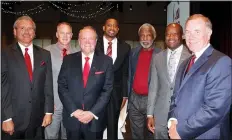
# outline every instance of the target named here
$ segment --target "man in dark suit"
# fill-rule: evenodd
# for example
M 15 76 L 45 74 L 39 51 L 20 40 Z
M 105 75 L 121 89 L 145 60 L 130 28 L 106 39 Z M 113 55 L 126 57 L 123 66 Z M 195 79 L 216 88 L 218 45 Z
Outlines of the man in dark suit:
M 54 109 L 52 72 L 51 63 L 51 57 L 49 52 L 39 47 L 32 44 L 35 34 L 36 26 L 33 20 L 28 16 L 22 16 L 17 19 L 14 24 L 13 29 L 14 35 L 17 41 L 18 42 L 10 46 L 2 48 L 2 56 L 4 61 L 3 67 L 5 67 L 6 72 L 7 84 L 1 85 L 5 89 L 2 93 L 3 100 L 7 100 L 9 102 L 2 102 L 4 107 L 2 110 L 3 116 L 2 121 L 3 139 L 19 138 L 21 139 L 30 138 L 34 138 L 38 134 L 42 137 L 42 131 L 41 124 L 44 128 L 51 123 L 52 119 L 52 114 Z M 5 85 L 10 87 L 4 87 Z
M 113 67 L 111 58 L 101 53 L 95 52 L 95 48 L 97 40 L 97 35 L 95 30 L 90 26 L 88 26 L 79 31 L 79 44 L 82 51 L 68 55 L 64 58 L 58 78 L 58 93 L 61 101 L 63 105 L 63 120 L 67 133 L 67 139 L 73 140 L 77 140 L 83 138 L 88 140 L 97 139 L 102 139 L 102 137 L 104 126 L 104 116 L 106 107 L 109 101 L 110 97 L 113 87 Z
M 113 61 L 114 81 L 114 86 L 110 100 L 109 104 L 108 105 L 106 117 L 107 121 L 106 120 L 107 132 L 107 139 L 116 140 L 118 139 L 118 121 L 121 108 L 124 106 L 128 96 L 127 90 L 128 68 L 129 59 L 130 45 L 121 40 L 116 37 L 118 33 L 119 29 L 118 22 L 115 18 L 110 18 L 105 21 L 105 25 L 103 27 L 104 34 L 102 38 L 98 39 L 97 46 L 97 50 L 111 57 L 112 57 Z
M 185 33 L 186 43 L 189 49 L 193 52 L 193 56 L 182 63 L 177 74 L 174 92 L 172 99 L 169 115 L 168 128 L 169 126 L 169 135 L 171 139 L 229 139 L 229 113 L 231 102 L 232 87 L 231 86 L 231 73 L 232 65 L 231 58 L 220 52 L 214 49 L 210 43 L 210 39 L 212 32 L 212 23 L 208 18 L 200 14 L 196 14 L 189 17 L 186 22 Z

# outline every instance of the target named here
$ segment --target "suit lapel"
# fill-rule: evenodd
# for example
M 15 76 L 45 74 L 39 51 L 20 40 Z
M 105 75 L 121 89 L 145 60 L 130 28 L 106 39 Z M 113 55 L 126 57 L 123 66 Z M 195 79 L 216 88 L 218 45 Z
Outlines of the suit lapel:
M 163 54 L 163 59 L 162 60 L 163 62 L 162 63 L 164 66 L 164 72 L 167 80 L 170 85 L 172 83 L 169 81 L 171 81 L 169 77 L 168 70 L 168 65 L 167 60 L 168 62 L 167 57 L 167 49 L 166 49 Z
M 176 75 L 182 62 L 191 56 L 190 52 L 188 50 L 184 45 L 183 48 L 179 62 L 177 68 L 175 76 L 175 80 L 176 79 Z M 173 85 L 175 82 L 176 81 L 173 81 Z
M 40 52 L 39 48 L 36 48 L 38 47 L 33 45 L 33 49 L 34 61 L 34 65 L 33 76 L 32 80 L 33 78 L 32 82 L 33 81 L 32 83 L 34 83 L 34 82 L 37 77 L 36 77 L 38 73 L 38 69 L 40 66 L 40 62 L 41 64 L 43 60 L 44 61 L 46 64 L 45 60 L 44 60 L 41 59 L 42 55 Z
M 25 80 L 27 79 L 28 82 L 31 83 L 30 80 L 28 72 L 26 66 L 23 54 L 21 49 L 19 45 L 18 44 L 17 42 L 12 48 L 13 48 L 13 53 L 15 58 L 17 58 L 14 60 L 17 60 L 19 65 L 19 70 L 22 70 L 21 74 L 25 75 L 23 76 L 26 77 Z
M 183 79 L 180 89 L 183 87 L 183 86 L 196 71 L 197 70 L 208 60 L 208 55 L 209 57 L 212 53 L 213 49 L 210 45 L 210 47 L 205 50 L 205 51 L 192 66 L 188 73 L 187 73 Z M 186 64 L 185 70 L 183 74 L 185 73 L 187 65 Z
M 120 65 L 120 60 L 121 62 L 120 58 L 124 58 L 120 56 L 123 52 L 123 48 L 119 40 L 117 40 L 117 57 L 113 66 L 114 71 L 116 71 Z

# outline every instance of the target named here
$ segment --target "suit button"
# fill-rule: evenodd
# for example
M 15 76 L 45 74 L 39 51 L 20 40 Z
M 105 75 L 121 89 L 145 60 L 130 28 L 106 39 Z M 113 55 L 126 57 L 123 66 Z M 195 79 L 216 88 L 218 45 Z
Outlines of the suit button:
M 173 90 L 173 88 L 170 88 L 170 90 Z
M 28 102 L 31 103 L 31 101 Z
M 32 91 L 32 88 L 31 89 Z

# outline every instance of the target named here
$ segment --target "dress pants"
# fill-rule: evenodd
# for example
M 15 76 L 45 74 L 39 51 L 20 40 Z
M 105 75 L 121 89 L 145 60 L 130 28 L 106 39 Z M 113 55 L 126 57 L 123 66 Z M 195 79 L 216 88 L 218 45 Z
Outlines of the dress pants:
M 118 104 L 122 102 L 122 101 L 115 101 L 117 100 L 113 97 L 112 96 L 107 106 L 107 113 L 106 117 L 107 121 L 107 139 L 112 140 L 118 140 L 118 121 L 120 113 L 120 108 Z M 115 103 L 117 102 L 117 104 Z
M 140 95 L 138 94 L 133 91 L 132 90 L 131 96 L 128 103 L 129 107 L 128 113 L 129 113 L 130 126 L 131 126 L 132 139 L 154 139 L 153 134 L 148 130 L 146 125 L 147 121 L 147 100 L 148 96 L 144 95 L 146 96 Z
M 2 140 L 7 140 L 22 139 L 44 139 L 44 127 L 40 127 L 40 126 L 36 128 L 34 128 L 28 127 L 26 130 L 22 131 L 16 131 L 12 134 L 14 135 L 10 135 L 2 131 Z
M 67 129 L 66 131 L 67 133 L 67 139 L 70 140 L 82 140 L 80 139 L 89 140 L 99 140 L 103 138 L 103 131 L 99 132 L 93 132 L 89 131 L 88 124 L 81 124 L 79 130 L 75 131 L 71 131 Z
M 62 108 L 58 110 L 55 110 L 53 115 L 52 116 L 52 123 L 45 128 L 45 139 L 58 139 L 59 135 L 59 132 L 61 132 L 61 139 L 67 139 L 66 132 L 66 130 L 63 125 L 62 118 L 62 113 L 63 109 Z

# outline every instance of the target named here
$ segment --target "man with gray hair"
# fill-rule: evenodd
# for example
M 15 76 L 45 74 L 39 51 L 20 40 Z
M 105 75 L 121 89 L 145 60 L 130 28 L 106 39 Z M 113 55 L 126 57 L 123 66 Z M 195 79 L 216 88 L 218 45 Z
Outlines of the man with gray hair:
M 129 68 L 128 89 L 129 99 L 128 106 L 128 110 L 131 128 L 132 134 L 132 139 L 145 139 L 145 135 L 148 138 L 153 138 L 152 133 L 148 131 L 146 127 L 147 111 L 148 90 L 148 86 L 150 82 L 150 64 L 152 56 L 161 51 L 159 50 L 161 49 L 155 48 L 154 43 L 155 38 L 156 40 L 156 33 L 155 29 L 151 24 L 147 23 L 145 23 L 139 28 L 138 32 L 140 43 L 141 46 L 139 46 L 131 50 L 130 56 L 129 59 Z
M 5 77 L 6 83 L 3 82 L 1 96 L 2 101 L 3 99 L 2 105 L 3 107 L 1 111 L 2 115 L 2 139 L 32 139 L 38 136 L 42 137 L 42 127 L 48 126 L 52 121 L 52 117 L 54 104 L 53 91 L 53 84 L 51 62 L 51 56 L 49 52 L 33 44 L 33 40 L 35 36 L 36 26 L 33 20 L 28 16 L 20 16 L 15 22 L 13 28 L 13 33 L 15 37 L 17 42 L 7 47 L 2 48 L 2 60 L 4 60 L 2 65 L 4 67 L 3 71 L 6 75 L 1 78 Z

